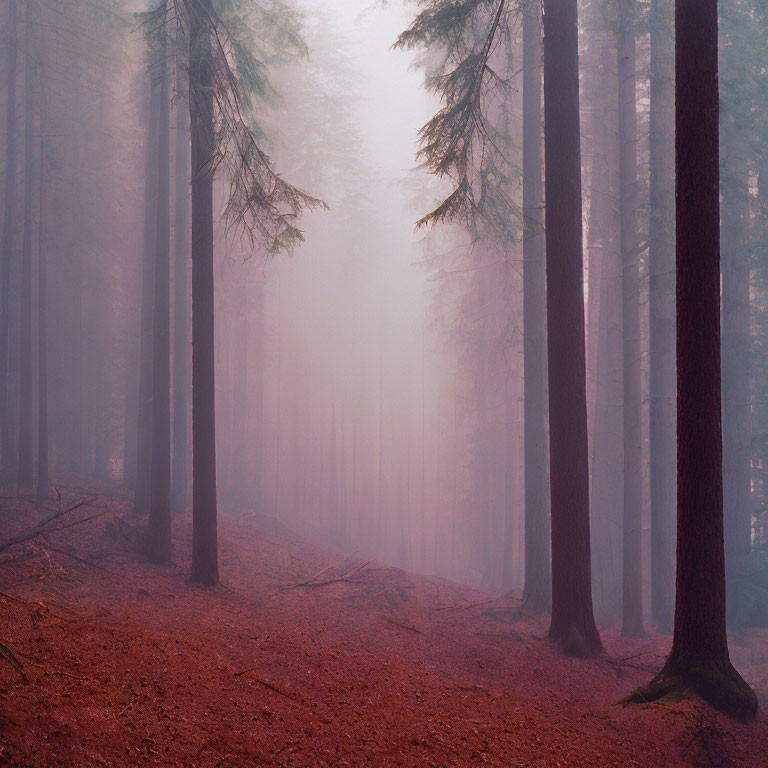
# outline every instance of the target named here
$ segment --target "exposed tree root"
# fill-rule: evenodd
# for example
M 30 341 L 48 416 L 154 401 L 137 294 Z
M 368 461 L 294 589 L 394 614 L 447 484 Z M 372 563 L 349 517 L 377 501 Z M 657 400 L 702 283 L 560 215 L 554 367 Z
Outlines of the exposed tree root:
M 648 703 L 687 697 L 692 693 L 696 695 L 718 710 L 735 719 L 746 720 L 755 718 L 758 706 L 757 698 L 752 690 L 728 660 L 720 669 L 686 668 L 668 662 L 659 674 L 649 685 L 640 688 L 624 700 L 623 703 Z

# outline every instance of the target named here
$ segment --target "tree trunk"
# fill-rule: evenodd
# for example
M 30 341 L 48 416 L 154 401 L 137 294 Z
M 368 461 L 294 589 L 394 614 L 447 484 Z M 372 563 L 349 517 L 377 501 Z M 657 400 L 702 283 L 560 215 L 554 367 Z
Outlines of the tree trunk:
M 151 492 L 148 537 L 148 557 L 155 562 L 169 561 L 171 553 L 171 433 L 170 390 L 170 118 L 169 81 L 167 61 L 167 45 L 163 43 L 159 52 L 158 74 L 159 80 L 157 171 L 158 179 L 155 255 L 152 376 L 152 441 Z
M 725 114 L 721 122 L 723 127 L 723 146 L 727 148 L 721 166 L 722 178 L 721 189 L 723 202 L 721 231 L 722 243 L 722 394 L 723 444 L 723 505 L 727 594 L 727 616 L 729 624 L 737 625 L 743 622 L 739 584 L 743 578 L 751 544 L 750 458 L 751 440 L 751 399 L 750 256 L 749 243 L 750 213 L 748 164 L 749 136 L 740 126 L 738 117 Z M 733 51 L 734 42 L 726 41 L 722 51 L 722 63 L 730 81 L 746 75 L 737 57 L 743 57 L 743 51 Z
M 622 270 L 623 368 L 623 551 L 622 635 L 635 637 L 644 636 L 642 590 L 642 512 L 643 508 L 642 467 L 642 412 L 639 286 L 639 240 L 637 226 L 637 133 L 634 12 L 631 0 L 619 0 L 618 93 L 620 160 L 620 235 Z
M 150 62 L 149 75 L 150 84 L 147 141 L 147 162 L 145 174 L 142 279 L 141 325 L 137 429 L 136 474 L 134 500 L 134 513 L 141 514 L 149 510 L 152 458 L 152 361 L 155 254 L 157 234 L 157 203 L 158 199 L 157 172 L 159 89 L 152 76 L 153 66 Z
M 2 266 L 0 272 L 0 372 L 0 459 L 4 468 L 12 466 L 15 454 L 12 443 L 12 438 L 8 398 L 10 314 L 9 310 L 11 274 L 14 255 L 14 242 L 16 182 L 16 119 L 17 107 L 16 100 L 17 62 L 17 0 L 9 0 L 8 23 L 7 75 L 6 151 L 5 174 L 4 209 L 2 241 Z
M 175 216 L 174 231 L 173 374 L 173 452 L 172 475 L 172 510 L 178 514 L 186 510 L 187 502 L 189 452 L 188 441 L 189 407 L 189 369 L 188 316 L 189 278 L 188 262 L 190 257 L 189 226 L 189 162 L 190 158 L 189 137 L 189 112 L 186 100 L 181 97 L 182 90 L 177 84 L 174 209 Z M 181 79 L 180 71 L 176 76 Z
M 48 392 L 47 315 L 48 302 L 47 291 L 47 253 L 46 210 L 46 139 L 45 132 L 47 128 L 45 112 L 46 106 L 43 93 L 44 79 L 41 80 L 40 135 L 39 215 L 38 224 L 39 230 L 38 253 L 38 427 L 37 482 L 36 493 L 37 503 L 41 504 L 49 498 L 49 446 L 48 423 Z
M 544 60 L 546 219 L 547 307 L 549 380 L 552 574 L 552 618 L 549 634 L 569 654 L 591 656 L 601 652 L 601 642 L 592 616 L 589 513 L 589 478 L 587 432 L 583 276 L 577 14 L 576 0 L 544 0 Z
M 523 239 L 524 389 L 525 551 L 523 602 L 530 611 L 543 612 L 549 608 L 551 592 L 549 560 L 549 511 L 547 506 L 546 405 L 546 285 L 544 254 L 541 99 L 542 73 L 541 9 L 540 3 L 533 3 L 524 10 L 523 25 L 523 209 L 525 220 Z
M 673 627 L 675 562 L 674 556 L 676 493 L 675 454 L 676 447 L 675 358 L 674 338 L 675 304 L 674 139 L 674 17 L 672 0 L 651 0 L 650 142 L 650 242 L 649 251 L 650 273 L 649 304 L 650 334 L 650 433 L 651 611 L 655 627 L 662 632 L 671 632 Z
M 590 267 L 590 306 L 594 302 L 598 307 L 591 310 L 597 317 L 592 331 L 596 334 L 594 428 L 592 449 L 591 526 L 593 593 L 595 611 L 599 621 L 615 620 L 621 613 L 621 584 L 617 576 L 621 568 L 621 538 L 623 499 L 623 365 L 622 270 L 619 237 L 620 228 L 618 204 L 620 177 L 617 108 L 618 98 L 616 73 L 617 45 L 615 31 L 603 29 L 605 22 L 593 6 L 591 24 L 592 45 L 596 50 L 592 58 L 595 69 L 591 94 L 593 156 L 592 163 L 588 240 Z M 592 270 L 599 266 L 596 277 Z
M 24 192 L 24 221 L 21 259 L 19 365 L 19 419 L 17 485 L 19 489 L 32 489 L 34 481 L 33 450 L 33 392 L 32 369 L 32 255 L 33 225 L 32 215 L 33 199 L 33 129 L 34 125 L 32 75 L 32 0 L 27 0 L 26 24 L 25 87 Z
M 193 528 L 192 579 L 207 584 L 216 584 L 218 579 L 217 512 L 215 431 L 214 324 L 213 215 L 213 181 L 214 135 L 212 50 L 211 33 L 207 20 L 211 10 L 210 0 L 199 0 L 198 4 L 190 4 L 190 50 L 189 54 L 192 193 L 192 312 L 193 358 Z
M 676 206 L 677 336 L 678 520 L 676 605 L 673 645 L 662 671 L 648 688 L 639 690 L 630 700 L 647 701 L 691 690 L 734 717 L 755 717 L 757 698 L 730 663 L 725 622 L 725 570 L 723 536 L 721 414 L 718 93 L 718 33 L 717 0 L 676 0 Z

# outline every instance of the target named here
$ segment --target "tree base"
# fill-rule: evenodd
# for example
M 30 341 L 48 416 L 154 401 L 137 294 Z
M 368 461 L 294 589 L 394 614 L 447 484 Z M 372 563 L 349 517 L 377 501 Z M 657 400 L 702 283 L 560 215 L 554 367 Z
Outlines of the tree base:
M 685 668 L 668 662 L 657 677 L 647 686 L 641 687 L 623 701 L 623 703 L 648 703 L 666 699 L 673 700 L 686 697 L 694 693 L 716 709 L 735 719 L 743 720 L 754 719 L 757 712 L 758 704 L 756 695 L 728 660 L 719 669 Z
M 596 658 L 601 654 L 603 649 L 598 635 L 589 638 L 585 638 L 585 634 L 576 627 L 576 625 L 571 625 L 567 633 L 563 635 L 553 633 L 550 629 L 550 639 L 557 645 L 561 652 L 568 656 L 579 658 Z

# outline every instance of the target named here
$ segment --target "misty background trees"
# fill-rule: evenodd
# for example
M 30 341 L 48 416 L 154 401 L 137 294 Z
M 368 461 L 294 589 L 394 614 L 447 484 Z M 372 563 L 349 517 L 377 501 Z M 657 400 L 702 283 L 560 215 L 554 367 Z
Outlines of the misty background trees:
M 675 129 L 674 2 L 670 0 L 433 0 L 364 10 L 359 4 L 301 0 L 258 6 L 239 0 L 171 0 L 151 3 L 7 0 L 4 13 L 2 265 L 0 269 L 0 461 L 5 482 L 45 503 L 57 483 L 131 492 L 149 560 L 172 560 L 174 525 L 192 514 L 192 574 L 210 585 L 221 577 L 216 530 L 232 516 L 253 515 L 404 568 L 521 594 L 527 611 L 552 614 L 551 635 L 567 653 L 599 654 L 598 626 L 616 625 L 627 636 L 675 629 L 676 494 Z M 721 404 L 724 578 L 728 624 L 734 629 L 768 624 L 768 551 L 765 485 L 768 458 L 766 218 L 766 12 L 756 0 L 719 3 L 719 181 L 712 175 L 707 221 L 721 239 L 719 265 L 709 258 L 709 309 L 720 312 L 722 398 L 709 388 L 717 377 L 694 352 L 692 377 Z M 705 210 L 697 204 L 683 219 L 703 231 Z M 718 441 L 712 409 L 706 431 L 688 442 Z M 718 495 L 700 479 L 688 480 L 708 500 Z M 711 146 L 694 152 L 710 172 Z M 720 541 L 715 518 L 703 546 Z M 703 257 L 692 278 L 705 279 Z

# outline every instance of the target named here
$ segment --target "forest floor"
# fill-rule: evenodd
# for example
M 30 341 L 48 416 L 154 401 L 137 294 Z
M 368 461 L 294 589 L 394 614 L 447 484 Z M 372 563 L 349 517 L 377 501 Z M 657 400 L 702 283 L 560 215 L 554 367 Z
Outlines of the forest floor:
M 185 768 L 399 766 L 405 768 L 497 766 L 539 768 L 717 766 L 768 766 L 768 723 L 763 709 L 756 724 L 735 723 L 694 701 L 623 707 L 618 702 L 637 686 L 648 682 L 663 660 L 670 638 L 656 635 L 630 641 L 603 627 L 605 655 L 597 660 L 570 660 L 557 653 L 546 639 L 547 621 L 522 614 L 518 600 L 326 550 L 255 516 L 221 520 L 221 572 L 227 587 L 203 588 L 187 583 L 191 527 L 188 518 L 175 519 L 174 566 L 153 566 L 143 560 L 128 497 L 92 496 L 70 487 L 63 503 L 88 497 L 90 503 L 60 520 L 98 515 L 94 520 L 17 546 L 0 554 L 0 764 L 28 768 L 110 766 L 177 766 Z M 734 662 L 756 689 L 763 708 L 768 707 L 768 631 L 751 630 L 731 641 Z M 3 513 L 11 535 L 38 522 L 32 501 L 5 497 Z

